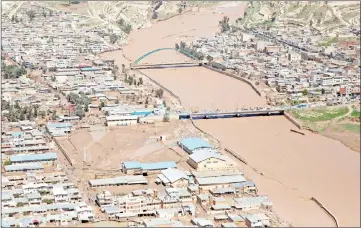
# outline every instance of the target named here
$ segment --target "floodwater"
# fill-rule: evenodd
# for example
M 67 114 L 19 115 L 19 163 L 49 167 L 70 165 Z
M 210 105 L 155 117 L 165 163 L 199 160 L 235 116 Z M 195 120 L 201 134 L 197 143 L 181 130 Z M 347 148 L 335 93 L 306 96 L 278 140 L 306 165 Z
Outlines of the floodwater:
M 263 176 L 256 173 L 250 168 L 242 166 L 245 176 L 255 181 L 261 194 L 268 194 L 275 206 L 275 210 L 283 218 L 298 226 L 333 226 L 332 220 L 309 199 L 313 196 L 318 200 L 337 217 L 340 225 L 345 226 L 355 226 L 359 224 L 360 200 L 360 165 L 359 154 L 345 147 L 342 143 L 308 132 L 303 136 L 289 131 L 297 128 L 283 116 L 275 117 L 254 117 L 233 119 L 211 120 L 202 120 L 196 121 L 197 126 L 219 139 L 222 145 L 229 148 L 244 157 L 248 164 L 264 174 Z
M 244 106 L 252 107 L 257 106 L 262 106 L 266 104 L 265 100 L 258 96 L 248 84 L 242 83 L 238 80 L 207 69 L 203 67 L 193 67 L 191 68 L 177 68 L 142 70 L 142 72 L 160 83 L 181 98 L 182 105 L 188 110 L 192 109 L 203 110 L 235 110 Z
M 313 202 L 308 199 L 314 197 L 326 206 L 337 218 L 340 226 L 360 226 L 360 154 L 354 152 L 337 141 L 309 133 L 304 136 L 290 132 L 290 128 L 295 128 L 290 122 L 283 117 L 258 117 L 249 118 L 214 120 L 203 120 L 195 122 L 204 130 L 221 140 L 223 146 L 228 147 L 237 152 L 248 161 L 250 165 L 266 175 L 261 176 L 248 167 L 242 167 L 246 177 L 251 178 L 257 185 L 260 193 L 269 195 L 279 216 L 297 226 L 334 226 L 332 220 Z M 251 105 L 259 106 L 265 103 L 252 89 L 242 82 L 203 68 L 187 68 L 152 70 L 143 71 L 179 96 L 185 108 L 214 109 L 233 109 Z M 104 54 L 116 59 L 117 64 L 127 64 L 130 62 L 124 58 L 123 54 L 132 61 L 153 50 L 160 48 L 174 47 L 174 43 L 184 40 L 192 40 L 198 37 L 211 35 L 218 31 L 218 22 L 223 16 L 227 15 L 233 20 L 243 15 L 245 2 L 240 2 L 235 5 L 227 2 L 223 7 L 211 8 L 198 12 L 190 12 L 156 24 L 150 28 L 133 32 L 130 37 L 132 41 L 122 50 Z M 141 61 L 145 63 L 158 63 L 168 61 L 174 62 L 184 60 L 184 56 L 171 50 L 154 53 Z

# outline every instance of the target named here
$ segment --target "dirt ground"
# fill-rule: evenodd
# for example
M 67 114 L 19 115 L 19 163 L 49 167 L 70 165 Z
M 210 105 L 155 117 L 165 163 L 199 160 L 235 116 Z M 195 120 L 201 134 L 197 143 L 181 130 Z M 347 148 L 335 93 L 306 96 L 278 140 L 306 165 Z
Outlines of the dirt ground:
M 106 170 L 119 169 L 121 163 L 128 160 L 137 160 L 143 162 L 166 161 L 172 160 L 177 161 L 180 157 L 161 143 L 158 139 L 160 135 L 165 135 L 168 139 L 164 144 L 169 144 L 169 140 L 173 140 L 172 131 L 176 126 L 178 122 L 173 122 L 165 123 L 161 122 L 153 125 L 136 125 L 111 129 L 103 127 L 76 130 L 71 133 L 68 139 L 60 139 L 59 141 L 62 146 L 69 155 L 75 166 L 81 165 L 84 159 L 84 149 L 86 152 L 86 163 L 93 169 Z

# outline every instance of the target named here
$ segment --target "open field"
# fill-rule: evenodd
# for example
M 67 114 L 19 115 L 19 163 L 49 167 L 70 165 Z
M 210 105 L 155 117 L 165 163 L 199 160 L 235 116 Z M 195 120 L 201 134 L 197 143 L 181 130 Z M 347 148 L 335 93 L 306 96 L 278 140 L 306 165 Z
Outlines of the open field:
M 254 180 L 257 184 L 260 194 L 268 194 L 275 205 L 275 209 L 280 217 L 292 222 L 295 226 L 321 226 L 332 226 L 332 222 L 329 217 L 312 202 L 308 199 L 312 196 L 316 198 L 332 211 L 342 226 L 359 225 L 359 218 L 360 175 L 358 171 L 360 167 L 359 154 L 352 151 L 337 141 L 306 131 L 304 136 L 290 132 L 290 129 L 296 129 L 296 127 L 283 117 L 266 117 L 211 120 L 200 120 L 195 122 L 198 126 L 220 140 L 221 144 L 239 153 L 252 166 L 265 175 L 259 175 L 249 168 L 242 165 L 242 169 L 246 176 Z
M 348 107 L 329 107 L 303 110 L 299 110 L 291 112 L 291 115 L 300 121 L 303 126 L 321 134 L 327 137 L 337 140 L 341 142 L 346 146 L 350 148 L 355 151 L 360 152 L 360 122 L 355 120 L 360 117 L 360 112 L 358 107 L 354 106 Z
M 154 125 L 139 125 L 110 129 L 101 127 L 92 131 L 87 129 L 77 130 L 71 133 L 69 139 L 61 139 L 59 141 L 70 157 L 73 162 L 78 166 L 82 164 L 84 157 L 84 147 L 86 151 L 86 163 L 93 169 L 105 170 L 118 169 L 123 161 L 130 160 L 138 160 L 143 162 L 162 161 L 172 160 L 176 161 L 179 160 L 179 156 L 167 148 L 158 140 L 157 135 L 165 135 L 168 137 L 173 138 L 168 134 L 171 133 L 176 123 L 157 123 L 157 127 Z M 164 154 L 160 156 L 154 156 L 160 154 L 160 152 L 164 152 Z
M 331 107 L 327 107 L 325 108 L 319 108 L 303 110 L 302 109 L 298 110 L 295 110 L 291 112 L 292 116 L 293 116 L 303 121 L 315 122 L 332 120 L 336 118 L 339 118 L 346 115 L 348 113 L 349 109 L 346 107 L 341 107 L 335 108 Z

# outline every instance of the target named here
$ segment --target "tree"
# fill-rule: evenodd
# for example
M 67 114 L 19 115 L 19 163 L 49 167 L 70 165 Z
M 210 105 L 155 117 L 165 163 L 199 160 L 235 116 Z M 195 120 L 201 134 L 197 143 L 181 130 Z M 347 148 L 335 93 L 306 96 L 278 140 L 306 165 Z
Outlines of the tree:
M 322 95 L 323 94 L 325 94 L 325 89 L 323 87 L 321 90 Z
M 12 165 L 12 162 L 9 160 L 7 160 L 4 162 L 4 166 L 11 165 Z
M 164 91 L 161 87 L 160 89 L 156 90 L 156 95 L 158 98 L 162 98 Z
M 40 111 L 40 116 L 43 118 L 45 118 L 46 114 L 46 112 L 44 111 Z
M 24 205 L 24 203 L 20 202 L 19 201 L 16 205 L 16 207 L 23 207 Z
M 142 85 L 143 85 L 143 78 L 141 76 L 139 79 L 139 84 Z
M 119 99 L 115 100 L 115 104 L 119 104 L 119 100 L 117 100 Z
M 15 21 L 15 17 L 16 16 L 12 15 L 11 20 L 13 23 Z
M 53 110 L 52 113 L 51 119 L 54 120 L 58 119 L 57 118 L 56 110 Z
M 304 96 L 308 95 L 308 93 L 307 89 L 304 89 L 302 92 L 302 93 Z
M 77 106 L 76 104 L 75 111 L 75 115 L 80 117 L 81 120 L 85 115 L 85 112 L 82 107 L 82 106 L 78 104 Z
M 122 66 L 122 73 L 125 73 L 125 64 L 120 65 Z
M 42 14 L 45 19 L 47 15 L 46 16 L 46 12 L 43 12 Z
M 167 112 L 163 117 L 163 122 L 169 122 L 170 120 L 169 114 Z
M 167 104 L 165 100 L 163 100 L 163 106 L 166 107 L 167 107 Z
M 42 202 L 48 204 L 52 204 L 53 202 L 53 200 L 49 199 L 43 199 Z
M 104 106 L 105 108 L 105 103 L 103 102 L 101 102 L 99 107 L 100 111 Z
M 20 109 L 19 101 L 16 101 L 15 104 L 14 108 L 15 106 L 15 109 Z
M 182 50 L 185 49 L 186 45 L 185 42 L 181 41 L 180 43 L 180 47 Z
M 225 15 L 221 21 L 219 21 L 219 25 L 221 28 L 221 32 L 226 32 L 230 30 L 229 19 L 230 18 L 226 16 Z
M 118 36 L 116 34 L 112 33 L 109 37 L 110 38 L 110 42 L 113 44 L 115 44 L 118 39 Z
M 27 16 L 28 16 L 30 21 L 34 20 L 32 19 L 35 18 L 35 12 L 32 10 L 30 10 L 26 12 Z
M 157 12 L 153 12 L 152 19 L 157 19 L 158 17 L 158 13 Z
M 178 43 L 175 44 L 175 49 L 179 50 L 178 49 L 180 48 Z
M 124 29 L 124 32 L 128 34 L 131 32 L 132 28 L 133 27 L 129 24 L 127 24 Z
M 109 112 L 107 111 L 106 110 L 104 114 L 106 115 L 104 116 L 109 116 Z
M 208 64 L 209 66 L 213 60 L 213 57 L 209 55 L 207 56 Z
M 181 6 L 178 10 L 178 13 L 181 14 L 183 10 Z

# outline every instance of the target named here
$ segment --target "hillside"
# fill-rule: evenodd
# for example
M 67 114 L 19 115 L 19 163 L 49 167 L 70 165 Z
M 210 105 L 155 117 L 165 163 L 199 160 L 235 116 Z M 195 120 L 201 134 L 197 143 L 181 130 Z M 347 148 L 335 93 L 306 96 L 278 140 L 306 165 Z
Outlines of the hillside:
M 352 2 L 348 1 L 342 2 L 329 2 L 325 1 L 315 2 L 293 2 L 289 1 L 269 2 L 262 2 L 258 1 L 256 2 L 249 2 L 247 6 L 247 10 L 244 17 L 240 23 L 246 27 L 252 27 L 262 23 L 269 22 L 274 26 L 278 26 L 286 24 L 290 24 L 300 26 L 311 26 L 323 33 L 332 32 L 340 28 L 347 26 L 360 26 L 360 2 Z
M 76 14 L 84 16 L 88 18 L 88 23 L 90 23 L 96 27 L 100 26 L 103 27 L 105 26 L 114 31 L 115 31 L 120 38 L 118 43 L 123 43 L 127 41 L 129 30 L 133 30 L 150 27 L 155 20 L 163 20 L 191 9 L 194 7 L 199 7 L 209 5 L 214 3 L 206 1 L 194 1 L 186 3 L 182 1 L 163 1 L 158 0 L 154 1 L 83 1 L 78 4 L 68 4 L 70 1 L 61 1 L 57 2 L 51 1 L 44 3 L 49 7 L 58 10 L 67 11 Z

